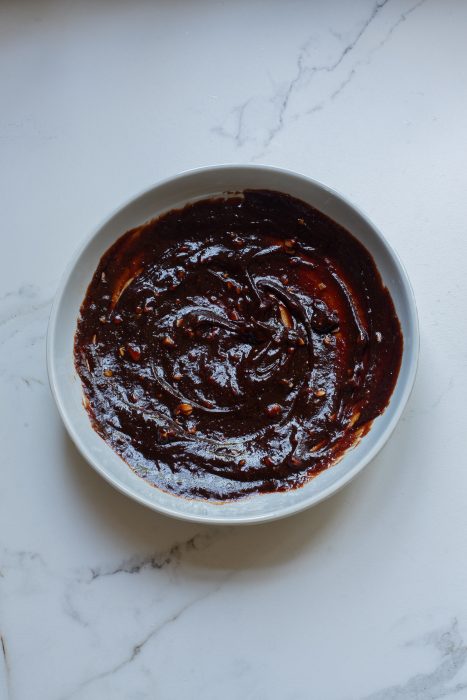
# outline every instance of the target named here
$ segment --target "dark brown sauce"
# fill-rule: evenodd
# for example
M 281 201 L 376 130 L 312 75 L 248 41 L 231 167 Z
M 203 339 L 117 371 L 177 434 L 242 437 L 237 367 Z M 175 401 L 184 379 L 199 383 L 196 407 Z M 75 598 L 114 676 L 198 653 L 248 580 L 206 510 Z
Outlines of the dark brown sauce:
M 103 255 L 83 302 L 75 340 L 75 364 L 84 388 L 86 406 L 95 429 L 137 474 L 162 490 L 190 497 L 222 500 L 297 487 L 335 462 L 363 434 L 388 403 L 399 373 L 403 341 L 393 302 L 368 251 L 344 228 L 303 202 L 278 192 L 253 190 L 234 197 L 203 200 L 174 211 L 125 234 Z

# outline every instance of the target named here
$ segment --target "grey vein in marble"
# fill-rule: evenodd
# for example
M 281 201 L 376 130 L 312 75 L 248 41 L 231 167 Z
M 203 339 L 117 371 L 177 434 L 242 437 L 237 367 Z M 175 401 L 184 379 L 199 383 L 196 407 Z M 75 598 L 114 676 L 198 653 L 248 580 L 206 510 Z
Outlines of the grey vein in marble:
M 462 691 L 467 690 L 467 682 L 459 682 L 453 685 L 449 685 L 464 667 L 467 661 L 467 646 L 459 632 L 457 619 L 453 619 L 449 626 L 429 633 L 419 640 L 415 644 L 429 645 L 434 646 L 440 655 L 439 663 L 432 672 L 414 675 L 406 683 L 391 686 L 366 696 L 361 700 L 436 700 L 457 695 Z M 467 697 L 467 691 L 462 696 Z
M 451 375 L 446 386 L 433 401 L 429 406 L 427 413 L 431 412 L 438 407 L 446 396 L 450 394 L 450 393 L 454 387 L 455 383 L 455 377 Z
M 21 381 L 29 388 L 32 388 L 36 383 L 36 385 L 45 386 L 45 382 L 38 378 L 31 376 L 20 376 Z
M 0 327 L 4 326 L 18 319 L 35 313 L 50 307 L 52 300 L 50 297 L 42 301 L 36 301 L 39 295 L 39 289 L 32 285 L 24 285 L 17 290 L 8 292 L 1 297 L 0 302 L 2 306 L 7 302 L 16 302 L 4 313 L 0 317 Z
M 124 561 L 118 565 L 112 568 L 106 569 L 102 567 L 94 567 L 90 569 L 91 576 L 87 579 L 89 584 L 97 579 L 122 573 L 131 574 L 137 574 L 146 569 L 162 569 L 170 564 L 178 564 L 184 553 L 191 551 L 200 551 L 207 548 L 211 543 L 215 535 L 214 531 L 209 533 L 197 534 L 184 542 L 175 543 L 171 548 L 162 553 L 158 553 L 140 557 L 133 557 Z
M 3 662 L 5 675 L 5 683 L 9 698 L 11 695 L 11 678 L 9 658 L 7 650 L 6 642 L 4 636 L 0 634 L 0 638 L 2 653 Z
M 314 39 L 308 39 L 301 48 L 297 60 L 296 72 L 293 78 L 288 82 L 281 100 L 276 124 L 271 127 L 268 136 L 263 144 L 263 149 L 267 148 L 282 129 L 284 124 L 284 117 L 293 93 L 306 74 L 311 79 L 315 73 L 326 71 L 331 73 L 341 64 L 344 59 L 355 47 L 377 15 L 390 0 L 383 0 L 375 5 L 369 17 L 363 24 L 356 36 L 342 51 L 336 60 L 330 64 L 326 65 L 307 67 L 303 62 Z M 252 101 L 251 97 L 233 109 L 233 114 L 238 115 L 238 126 L 235 134 L 231 134 L 221 126 L 215 127 L 212 131 L 223 136 L 233 138 L 238 147 L 243 145 L 247 139 L 243 132 L 245 110 Z M 270 98 L 272 102 L 277 99 L 277 94 Z
M 390 0 L 382 0 L 374 6 L 370 15 L 363 23 L 351 42 L 344 46 L 338 55 L 332 62 L 313 66 L 307 65 L 306 58 L 313 43 L 313 38 L 309 38 L 302 46 L 297 57 L 295 74 L 280 91 L 276 91 L 268 100 L 271 105 L 278 103 L 277 116 L 274 123 L 268 129 L 268 133 L 262 144 L 261 151 L 254 156 L 253 160 L 260 159 L 283 128 L 292 97 L 304 84 L 309 85 L 315 75 L 324 73 L 333 74 L 350 54 L 355 50 L 377 17 Z M 384 38 L 372 49 L 364 60 L 357 61 L 345 78 L 336 89 L 332 90 L 329 97 L 312 106 L 302 114 L 297 114 L 292 117 L 296 119 L 306 115 L 310 115 L 324 108 L 326 104 L 335 99 L 351 81 L 356 74 L 358 66 L 369 63 L 371 56 L 385 45 L 398 26 L 406 20 L 408 16 L 427 0 L 420 0 L 411 7 L 399 15 L 397 19 L 390 27 Z M 250 141 L 257 140 L 248 135 L 251 131 L 248 124 L 247 113 L 248 107 L 253 104 L 254 98 L 250 97 L 237 106 L 231 111 L 230 116 L 235 125 L 234 129 L 230 130 L 221 125 L 213 128 L 212 132 L 223 137 L 232 139 L 238 148 Z M 331 32 L 335 36 L 342 38 L 337 33 Z
M 0 549 L 1 554 L 0 565 L 0 577 L 4 578 L 7 571 L 11 569 L 15 569 L 17 567 L 21 568 L 26 563 L 33 563 L 31 562 L 39 563 L 42 567 L 46 566 L 44 560 L 38 552 L 27 550 L 10 550 L 6 548 Z
M 388 0 L 382 0 L 381 2 L 377 2 L 371 13 L 370 17 L 365 21 L 356 36 L 351 43 L 346 46 L 336 60 L 332 63 L 328 65 L 316 66 L 309 68 L 303 65 L 304 59 L 308 49 L 311 40 L 308 40 L 300 52 L 297 61 L 297 72 L 295 76 L 289 84 L 280 108 L 277 124 L 272 128 L 268 137 L 264 143 L 264 150 L 268 147 L 278 133 L 282 130 L 284 123 L 284 117 L 292 95 L 305 73 L 309 74 L 310 80 L 316 72 L 323 72 L 333 73 L 343 61 L 348 54 L 352 51 L 382 8 L 390 1 Z
M 114 666 L 91 677 L 81 683 L 70 693 L 62 697 L 62 700 L 68 700 L 74 697 L 83 690 L 98 681 L 115 674 L 119 671 L 133 662 L 140 654 L 146 645 L 151 641 L 167 626 L 177 621 L 185 612 L 214 594 L 221 589 L 225 582 L 231 578 L 234 573 L 229 573 L 222 582 L 195 598 L 185 604 L 174 613 L 165 619 L 148 632 L 145 637 L 134 645 L 126 658 Z
M 234 134 L 230 134 L 221 126 L 213 127 L 212 132 L 224 137 L 232 137 L 237 147 L 242 147 L 247 140 L 244 131 L 244 119 L 245 111 L 252 101 L 251 97 L 244 102 L 233 109 L 232 114 L 237 122 L 237 125 Z
M 326 105 L 335 100 L 350 83 L 356 75 L 358 66 L 369 65 L 373 55 L 383 48 L 399 25 L 406 21 L 409 16 L 422 5 L 427 1 L 425 0 L 419 0 L 411 8 L 400 15 L 396 22 L 392 24 L 385 36 L 377 46 L 370 50 L 366 58 L 357 62 L 349 72 L 345 79 L 341 83 L 331 94 L 329 98 L 318 103 L 306 111 L 305 115 L 310 115 L 323 109 Z
M 75 605 L 72 599 L 72 591 L 68 587 L 64 594 L 64 601 L 63 612 L 72 620 L 84 628 L 89 628 L 90 624 L 88 620 L 86 620 Z

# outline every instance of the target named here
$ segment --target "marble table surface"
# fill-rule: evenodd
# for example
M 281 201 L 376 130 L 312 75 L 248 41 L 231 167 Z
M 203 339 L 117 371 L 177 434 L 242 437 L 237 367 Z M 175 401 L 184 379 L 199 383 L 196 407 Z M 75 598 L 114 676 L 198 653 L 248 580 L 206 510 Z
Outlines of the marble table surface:
M 253 0 L 3 1 L 0 7 L 0 156 L 1 160 L 0 401 L 1 468 L 0 512 L 0 698 L 11 700 L 178 699 L 325 700 L 426 700 L 467 697 L 467 327 L 466 323 L 467 203 L 467 3 L 462 0 Z M 418 377 L 408 408 L 388 445 L 360 477 L 328 502 L 288 520 L 261 526 L 218 529 L 169 520 L 125 499 L 92 471 L 67 438 L 49 392 L 45 364 L 45 337 L 51 300 L 65 265 L 82 238 L 116 206 L 159 179 L 193 166 L 227 162 L 268 163 L 294 169 L 335 187 L 366 210 L 402 256 L 413 283 L 419 307 L 422 345 Z

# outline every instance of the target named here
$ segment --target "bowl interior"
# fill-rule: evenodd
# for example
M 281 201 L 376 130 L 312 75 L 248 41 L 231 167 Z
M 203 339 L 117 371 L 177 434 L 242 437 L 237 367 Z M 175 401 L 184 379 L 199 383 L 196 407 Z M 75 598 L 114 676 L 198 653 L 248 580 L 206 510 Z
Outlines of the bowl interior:
M 219 166 L 185 173 L 155 186 L 117 211 L 90 237 L 71 262 L 56 297 L 49 325 L 47 351 L 50 382 L 59 409 L 69 434 L 84 456 L 100 474 L 121 491 L 152 508 L 177 517 L 206 522 L 242 523 L 273 519 L 295 512 L 323 500 L 345 484 L 373 458 L 392 432 L 409 396 L 415 376 L 418 352 L 418 324 L 413 294 L 406 274 L 394 252 L 379 232 L 364 215 L 335 192 L 312 180 L 290 172 L 262 166 Z M 149 485 L 132 471 L 93 430 L 82 402 L 82 388 L 73 362 L 73 343 L 79 309 L 89 283 L 102 255 L 116 239 L 126 231 L 168 210 L 200 198 L 249 188 L 276 189 L 301 199 L 320 210 L 342 225 L 361 241 L 370 252 L 393 299 L 403 332 L 404 348 L 400 374 L 389 405 L 383 415 L 375 420 L 368 434 L 336 464 L 300 488 L 286 492 L 253 496 L 233 502 L 220 504 L 187 499 L 165 493 Z

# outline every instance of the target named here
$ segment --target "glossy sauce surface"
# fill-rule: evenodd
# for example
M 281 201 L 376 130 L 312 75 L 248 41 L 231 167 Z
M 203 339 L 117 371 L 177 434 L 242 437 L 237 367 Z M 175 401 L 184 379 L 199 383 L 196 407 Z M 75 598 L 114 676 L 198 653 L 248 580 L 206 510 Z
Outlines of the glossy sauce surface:
M 122 236 L 103 256 L 82 305 L 75 341 L 75 361 L 94 428 L 139 476 L 163 490 L 190 497 L 224 500 L 255 493 L 295 488 L 336 461 L 370 426 L 387 405 L 400 369 L 403 341 L 394 306 L 369 253 L 348 231 L 305 203 L 278 192 L 251 190 L 236 196 L 204 200 L 173 211 Z

